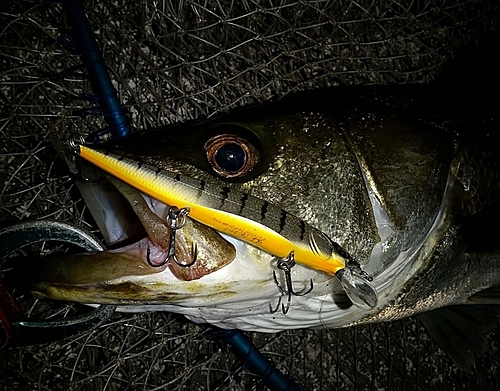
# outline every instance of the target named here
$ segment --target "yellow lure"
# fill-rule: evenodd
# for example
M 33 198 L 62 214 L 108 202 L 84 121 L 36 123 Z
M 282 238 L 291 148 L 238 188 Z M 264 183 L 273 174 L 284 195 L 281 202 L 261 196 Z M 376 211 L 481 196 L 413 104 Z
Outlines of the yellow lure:
M 174 174 L 112 153 L 102 152 L 86 146 L 80 146 L 80 156 L 90 162 L 133 187 L 170 206 L 185 207 L 191 208 L 188 216 L 220 232 L 251 244 L 280 258 L 284 258 L 293 251 L 295 262 L 332 275 L 345 267 L 347 260 L 332 249 L 327 253 L 319 248 L 325 248 L 325 238 L 320 232 L 311 227 L 307 236 L 301 240 L 290 240 L 274 230 L 265 225 L 241 215 L 218 209 L 214 200 L 215 194 L 205 192 L 198 186 L 192 184 L 193 181 L 184 181 Z M 322 246 L 317 244 L 323 242 Z

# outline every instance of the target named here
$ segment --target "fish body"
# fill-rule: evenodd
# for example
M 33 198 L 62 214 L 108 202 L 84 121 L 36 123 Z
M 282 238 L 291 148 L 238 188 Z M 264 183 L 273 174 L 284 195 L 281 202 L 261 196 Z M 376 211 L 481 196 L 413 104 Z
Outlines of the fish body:
M 495 302 L 494 292 L 500 281 L 500 241 L 494 233 L 499 221 L 500 163 L 496 118 L 457 110 L 452 104 L 422 87 L 391 88 L 368 87 L 320 91 L 206 120 L 138 133 L 125 140 L 98 146 L 99 150 L 126 159 L 137 167 L 146 166 L 192 182 L 196 191 L 202 187 L 233 203 L 235 216 L 248 200 L 260 200 L 269 205 L 251 208 L 255 213 L 245 215 L 294 242 L 301 236 L 296 230 L 301 221 L 320 237 L 324 234 L 353 257 L 373 279 L 372 286 L 378 294 L 378 303 L 372 310 L 352 305 L 338 280 L 326 270 L 297 262 L 291 272 L 294 291 L 305 290 L 313 280 L 313 290 L 305 296 L 293 296 L 288 313 L 272 311 L 283 294 L 272 277 L 275 270 L 282 287 L 286 283 L 275 263 L 289 251 L 278 253 L 222 232 L 219 239 L 205 240 L 198 250 L 211 246 L 212 241 L 228 241 L 237 252 L 232 261 L 208 274 L 188 281 L 176 277 L 169 267 L 154 268 L 145 261 L 146 254 L 161 246 L 161 237 L 143 239 L 121 250 L 49 261 L 35 280 L 33 290 L 39 296 L 96 304 L 113 303 L 128 311 L 164 310 L 181 313 L 198 322 L 208 322 L 222 327 L 272 332 L 293 328 L 316 327 L 342 327 L 369 322 L 388 321 L 450 305 Z M 165 206 L 151 188 L 139 188 L 146 203 L 164 221 L 169 205 Z M 209 230 L 219 230 L 202 222 L 198 237 L 209 237 Z M 215 211 L 228 208 L 222 204 L 210 205 Z M 221 254 L 230 252 L 221 244 Z M 125 174 L 118 179 L 128 182 Z

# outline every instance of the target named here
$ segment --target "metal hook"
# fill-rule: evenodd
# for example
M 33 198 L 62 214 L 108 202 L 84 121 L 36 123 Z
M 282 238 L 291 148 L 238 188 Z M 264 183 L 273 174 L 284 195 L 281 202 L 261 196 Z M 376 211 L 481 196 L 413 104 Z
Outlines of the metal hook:
M 287 314 L 289 310 L 291 303 L 292 296 L 303 296 L 311 292 L 313 288 L 313 282 L 311 278 L 310 282 L 310 286 L 308 290 L 305 288 L 300 292 L 295 292 L 291 276 L 291 269 L 295 266 L 294 255 L 293 250 L 286 258 L 280 259 L 277 263 L 278 269 L 283 270 L 285 275 L 286 288 L 284 288 L 279 282 L 276 275 L 275 270 L 273 273 L 274 280 L 278 288 L 283 295 L 287 294 L 287 301 L 286 306 L 281 303 L 281 296 L 279 300 L 277 307 L 273 310 L 270 304 L 271 313 L 277 312 L 281 304 L 283 314 Z
M 190 267 L 196 262 L 197 256 L 197 246 L 193 244 L 191 251 L 194 255 L 191 262 L 183 261 L 179 261 L 175 252 L 176 231 L 184 226 L 186 218 L 190 210 L 188 206 L 180 209 L 175 206 L 170 207 L 166 221 L 168 226 L 170 229 L 169 247 L 167 251 L 167 256 L 164 261 L 159 264 L 153 264 L 150 259 L 150 250 L 148 245 L 146 258 L 149 265 L 153 267 L 161 267 L 168 263 L 172 259 L 178 266 L 185 267 Z

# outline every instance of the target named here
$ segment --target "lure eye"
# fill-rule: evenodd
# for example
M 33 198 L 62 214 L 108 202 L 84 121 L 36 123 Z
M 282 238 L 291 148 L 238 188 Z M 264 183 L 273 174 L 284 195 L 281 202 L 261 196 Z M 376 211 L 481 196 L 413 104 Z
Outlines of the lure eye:
M 233 134 L 219 134 L 209 139 L 205 144 L 204 148 L 209 162 L 214 170 L 223 177 L 228 178 L 238 178 L 245 175 L 254 168 L 258 161 L 258 153 L 255 147 L 247 140 Z

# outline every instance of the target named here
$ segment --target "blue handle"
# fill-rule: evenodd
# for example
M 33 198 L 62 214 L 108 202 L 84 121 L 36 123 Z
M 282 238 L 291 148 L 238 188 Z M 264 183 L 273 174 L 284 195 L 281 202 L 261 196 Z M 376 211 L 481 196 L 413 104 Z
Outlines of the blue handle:
M 125 136 L 131 131 L 130 121 L 117 96 L 117 93 L 112 83 L 106 68 L 103 57 L 97 45 L 90 26 L 85 14 L 81 0 L 65 0 L 63 2 L 68 20 L 72 27 L 73 35 L 73 40 L 81 53 L 83 62 L 86 67 L 93 90 L 98 99 L 106 121 L 117 139 Z M 98 139 L 100 134 L 96 133 Z M 99 140 L 88 140 L 94 142 Z

